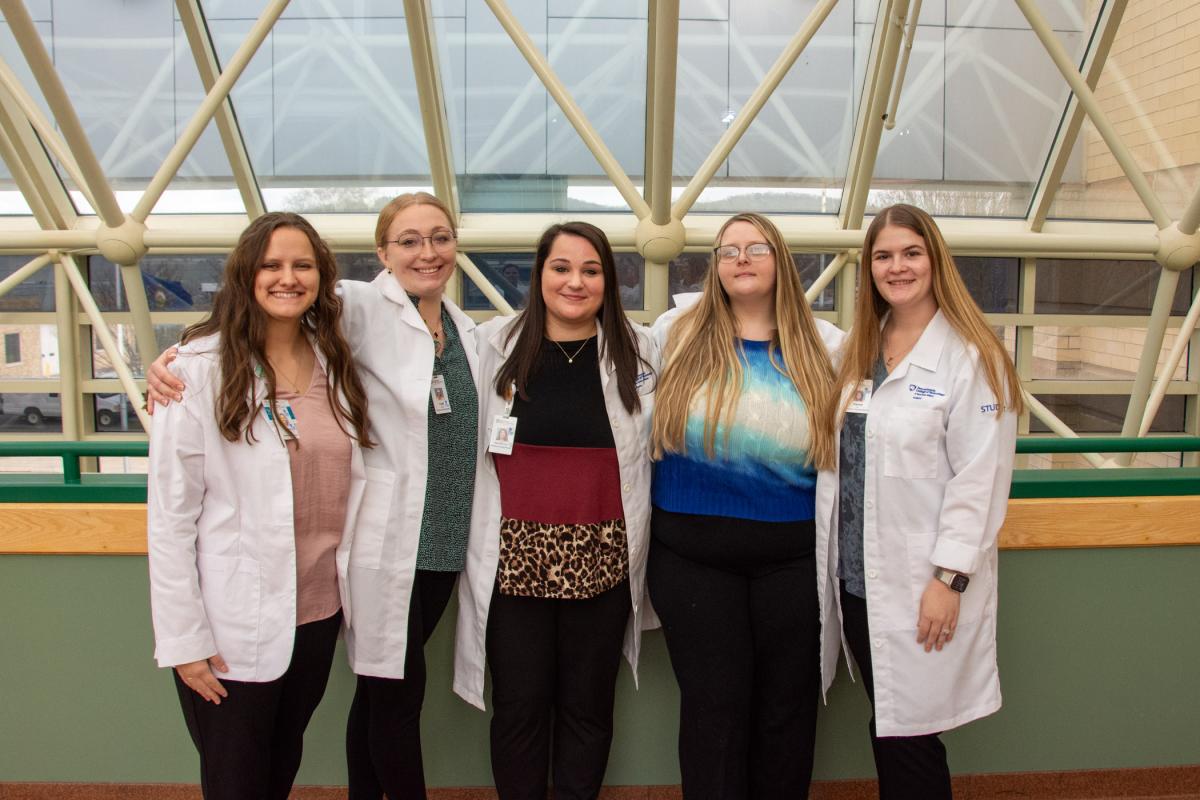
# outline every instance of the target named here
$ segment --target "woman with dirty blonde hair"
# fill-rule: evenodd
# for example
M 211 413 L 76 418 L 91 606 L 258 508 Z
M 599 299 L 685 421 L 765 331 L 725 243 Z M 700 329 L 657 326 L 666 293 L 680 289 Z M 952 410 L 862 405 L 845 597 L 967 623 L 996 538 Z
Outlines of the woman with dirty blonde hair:
M 677 297 L 678 306 L 654 324 L 665 364 L 658 389 L 650 446 L 656 460 L 648 583 L 681 692 L 679 758 L 686 800 L 777 799 L 806 797 L 811 776 L 819 686 L 814 510 L 816 471 L 834 465 L 834 440 L 824 421 L 834 382 L 829 352 L 844 336 L 836 327 L 813 317 L 787 245 L 776 226 L 760 214 L 734 215 L 719 230 L 702 294 Z

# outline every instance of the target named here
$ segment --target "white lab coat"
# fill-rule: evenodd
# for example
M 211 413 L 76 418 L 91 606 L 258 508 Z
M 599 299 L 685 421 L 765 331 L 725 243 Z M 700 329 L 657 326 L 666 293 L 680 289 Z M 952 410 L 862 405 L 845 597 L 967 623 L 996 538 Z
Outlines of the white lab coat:
M 435 350 L 434 342 L 417 309 L 392 274 L 383 270 L 372 282 L 340 281 L 337 288 L 344 304 L 342 323 L 367 395 L 371 437 L 376 446 L 364 451 L 367 474 L 367 488 L 349 559 L 350 593 L 355 615 L 345 634 L 350 667 L 356 674 L 396 679 L 404 677 L 409 612 L 428 476 L 428 416 Z M 442 300 L 453 319 L 473 375 L 478 375 L 474 322 L 447 299 Z M 476 413 L 475 407 L 467 408 L 450 396 L 452 413 Z
M 468 702 L 484 710 L 485 641 L 488 615 L 499 564 L 501 512 L 500 486 L 492 457 L 487 451 L 490 425 L 495 415 L 504 413 L 506 402 L 495 392 L 494 379 L 516 340 L 506 341 L 513 318 L 500 316 L 481 325 L 477 332 L 480 349 L 478 391 L 480 402 L 479 444 L 470 539 L 465 574 L 459 582 L 459 612 L 456 636 L 454 691 Z M 650 366 L 642 365 L 637 387 L 642 405 L 638 414 L 630 415 L 622 404 L 612 366 L 601 356 L 600 377 L 617 453 L 628 548 L 629 578 L 632 606 L 622 649 L 634 672 L 635 684 L 643 619 L 647 604 L 644 597 L 645 576 L 649 537 L 651 464 L 648 451 L 649 433 L 657 375 L 657 353 L 646 331 L 635 324 L 638 350 Z M 597 323 L 598 349 L 603 353 L 603 336 Z
M 939 310 L 909 354 L 873 392 L 865 425 L 864 564 L 875 700 L 875 719 L 878 736 L 910 736 L 945 731 L 996 711 L 1002 704 L 996 662 L 997 534 L 1006 513 L 1015 445 L 1016 415 L 1010 411 L 996 416 L 996 400 L 978 363 L 978 351 L 961 340 Z M 837 570 L 838 477 L 833 471 L 819 473 L 816 504 L 818 586 L 822 612 L 822 689 L 827 689 L 834 677 L 840 644 L 850 660 L 842 632 Z M 919 602 L 936 566 L 970 575 L 953 639 L 940 651 L 927 652 L 916 642 Z
M 221 655 L 230 670 L 217 677 L 257 683 L 281 677 L 290 663 L 296 624 L 297 585 L 290 456 L 274 427 L 260 411 L 252 422 L 253 444 L 226 441 L 217 428 L 215 413 L 220 374 L 217 336 L 200 338 L 181 347 L 173 368 L 189 388 L 183 401 L 158 409 L 154 416 L 149 449 L 148 510 L 148 549 L 156 660 L 165 668 Z M 347 592 L 347 570 L 356 516 L 364 494 L 365 475 L 362 451 L 352 438 L 351 476 L 343 536 L 335 557 L 344 618 L 350 620 L 352 607 Z M 266 397 L 266 381 L 256 381 L 255 405 Z M 324 366 L 324 354 L 315 352 Z

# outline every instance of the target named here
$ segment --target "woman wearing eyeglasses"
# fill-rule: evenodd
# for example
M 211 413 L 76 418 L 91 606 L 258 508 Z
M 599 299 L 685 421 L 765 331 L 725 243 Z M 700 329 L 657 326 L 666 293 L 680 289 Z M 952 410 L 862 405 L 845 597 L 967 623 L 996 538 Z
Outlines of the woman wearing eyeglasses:
M 474 481 L 478 405 L 474 377 L 476 361 L 475 323 L 443 294 L 456 267 L 456 228 L 448 209 L 434 196 L 420 192 L 395 197 L 379 214 L 375 231 L 376 253 L 385 270 L 369 283 L 343 280 L 337 285 L 344 307 L 341 323 L 366 390 L 374 449 L 365 452 L 368 482 L 363 506 L 371 511 L 359 515 L 349 559 L 348 583 L 352 612 L 346 631 L 347 654 L 358 681 L 346 733 L 350 800 L 403 799 L 426 796 L 420 741 L 420 717 L 425 685 L 424 648 L 447 604 L 459 572 L 464 568 Z M 162 357 L 151 367 L 148 382 L 153 400 L 178 399 L 184 387 L 166 368 L 173 354 Z
M 655 463 L 648 584 L 681 693 L 679 755 L 685 800 L 770 800 L 806 797 L 811 776 L 819 686 L 819 614 L 816 590 L 814 503 L 816 471 L 833 465 L 833 435 L 820 425 L 834 380 L 828 354 L 844 336 L 835 326 L 813 318 L 782 235 L 767 218 L 749 213 L 734 216 L 720 228 L 702 294 L 676 297 L 678 306 L 654 324 L 665 362 L 658 388 L 651 441 Z

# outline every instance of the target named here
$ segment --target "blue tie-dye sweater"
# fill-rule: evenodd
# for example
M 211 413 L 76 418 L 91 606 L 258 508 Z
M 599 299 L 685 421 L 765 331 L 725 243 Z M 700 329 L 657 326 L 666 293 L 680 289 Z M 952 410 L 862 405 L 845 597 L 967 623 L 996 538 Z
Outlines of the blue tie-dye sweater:
M 728 440 L 724 423 L 717 429 L 713 459 L 706 456 L 703 445 L 705 396 L 702 389 L 693 400 L 686 430 L 686 454 L 668 453 L 655 466 L 652 497 L 655 506 L 670 512 L 732 517 L 775 522 L 813 519 L 816 472 L 805 464 L 810 439 L 805 406 L 790 379 L 770 362 L 768 342 L 742 340 L 743 384 Z M 782 355 L 776 351 L 776 360 L 782 364 Z

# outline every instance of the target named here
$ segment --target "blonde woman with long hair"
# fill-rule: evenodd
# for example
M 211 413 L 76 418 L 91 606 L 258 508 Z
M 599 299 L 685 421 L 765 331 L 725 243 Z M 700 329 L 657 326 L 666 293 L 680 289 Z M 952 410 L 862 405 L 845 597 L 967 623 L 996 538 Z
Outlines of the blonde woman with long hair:
M 655 323 L 655 334 L 664 349 L 652 431 L 655 470 L 648 584 L 682 694 L 679 749 L 684 797 L 688 800 L 750 798 L 761 800 L 806 797 L 811 776 L 819 684 L 814 512 L 816 471 L 834 465 L 833 432 L 823 422 L 832 393 L 833 374 L 828 351 L 840 342 L 843 332 L 811 315 L 797 271 L 781 234 L 767 218 L 750 213 L 733 216 L 719 230 L 702 294 L 676 298 L 680 305 Z
M 854 329 L 847 338 L 828 412 L 829 432 L 837 432 L 839 470 L 820 473 L 817 500 L 817 558 L 823 618 L 822 655 L 823 687 L 831 683 L 843 641 L 857 666 L 874 709 L 870 732 L 883 800 L 951 798 L 950 774 L 939 733 L 991 713 L 1001 706 L 995 647 L 997 534 L 1007 509 L 1018 414 L 1023 407 L 1019 380 L 1007 353 L 967 291 L 941 234 L 930 215 L 912 206 L 896 205 L 880 211 L 865 235 Z

